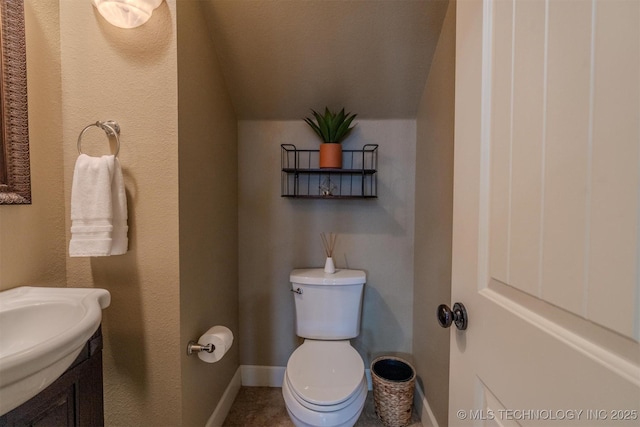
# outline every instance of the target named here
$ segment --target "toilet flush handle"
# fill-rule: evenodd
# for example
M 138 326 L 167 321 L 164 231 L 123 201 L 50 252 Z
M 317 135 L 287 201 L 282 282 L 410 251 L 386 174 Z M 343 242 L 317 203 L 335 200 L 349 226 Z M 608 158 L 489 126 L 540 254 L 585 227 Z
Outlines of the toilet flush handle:
M 298 287 L 298 288 L 294 290 L 295 289 L 290 289 L 290 291 L 301 295 L 303 293 L 301 288 Z

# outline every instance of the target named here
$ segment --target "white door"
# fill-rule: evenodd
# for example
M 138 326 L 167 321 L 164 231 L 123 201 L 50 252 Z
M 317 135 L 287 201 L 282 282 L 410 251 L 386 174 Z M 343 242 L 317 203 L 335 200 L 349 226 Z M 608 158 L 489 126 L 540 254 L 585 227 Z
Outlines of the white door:
M 452 301 L 465 304 L 469 320 L 466 332 L 452 328 L 449 425 L 577 425 L 640 426 L 640 290 L 639 281 L 640 249 L 640 0 L 457 0 L 456 105 Z

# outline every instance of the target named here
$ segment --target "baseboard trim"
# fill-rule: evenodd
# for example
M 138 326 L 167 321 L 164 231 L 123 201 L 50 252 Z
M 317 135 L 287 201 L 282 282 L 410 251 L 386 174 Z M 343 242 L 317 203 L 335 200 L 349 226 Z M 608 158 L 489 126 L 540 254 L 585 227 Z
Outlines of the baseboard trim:
M 238 391 L 241 386 L 282 387 L 286 367 L 270 366 L 246 365 L 241 365 L 235 375 L 232 381 L 225 392 L 222 399 L 216 410 L 205 427 L 220 427 L 226 417 Z M 423 427 L 440 427 L 427 400 L 422 389 L 416 381 L 414 397 L 414 405 L 422 423 Z M 370 369 L 365 369 L 369 391 L 372 387 Z M 219 424 L 214 423 L 214 416 L 219 412 L 222 417 L 218 416 L 215 420 L 219 420 Z M 230 397 L 230 402 L 226 402 Z
M 282 387 L 285 371 L 285 367 L 273 366 L 241 365 L 241 377 L 243 386 L 274 387 Z
M 240 369 L 242 378 L 242 386 L 282 387 L 286 367 L 249 365 L 241 365 Z M 365 369 L 365 373 L 369 390 L 372 390 L 372 383 L 370 369 Z
M 223 424 L 242 385 L 241 376 L 241 367 L 239 367 L 227 387 L 214 411 L 204 427 L 221 427 Z
M 423 427 L 439 427 L 438 423 L 428 402 L 420 386 L 417 381 L 415 386 L 414 401 L 414 405 L 417 413 L 418 413 L 421 423 Z

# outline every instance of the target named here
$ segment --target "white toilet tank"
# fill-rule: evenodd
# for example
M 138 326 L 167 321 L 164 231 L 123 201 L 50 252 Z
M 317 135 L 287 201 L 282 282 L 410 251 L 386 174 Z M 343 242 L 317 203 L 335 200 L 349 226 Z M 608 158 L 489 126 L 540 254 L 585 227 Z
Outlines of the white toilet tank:
M 298 269 L 291 272 L 290 279 L 295 298 L 296 320 L 296 334 L 303 338 L 323 340 L 343 340 L 358 337 L 360 330 L 360 325 L 363 293 L 366 276 L 365 271 L 342 269 L 338 270 L 333 274 L 325 273 L 323 269 Z

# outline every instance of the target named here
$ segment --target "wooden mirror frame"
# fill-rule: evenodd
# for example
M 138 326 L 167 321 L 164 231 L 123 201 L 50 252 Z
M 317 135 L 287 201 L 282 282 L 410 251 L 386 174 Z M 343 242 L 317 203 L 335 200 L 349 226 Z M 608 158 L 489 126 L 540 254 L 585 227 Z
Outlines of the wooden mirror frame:
M 0 204 L 31 204 L 31 190 L 29 148 L 27 92 L 26 65 L 26 51 L 23 1 L 9 0 L 0 0 L 0 125 L 1 129 L 0 152 Z

